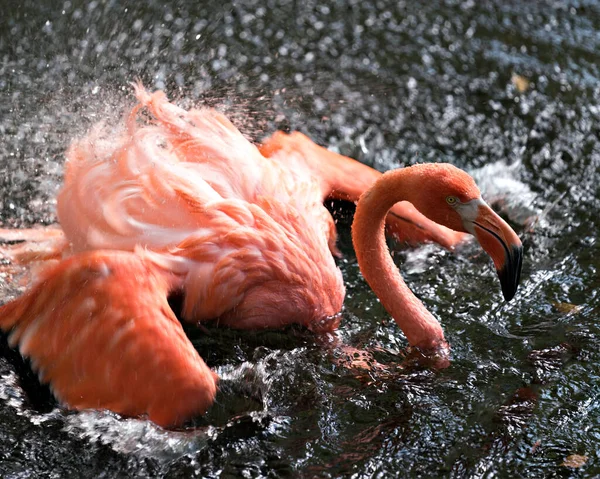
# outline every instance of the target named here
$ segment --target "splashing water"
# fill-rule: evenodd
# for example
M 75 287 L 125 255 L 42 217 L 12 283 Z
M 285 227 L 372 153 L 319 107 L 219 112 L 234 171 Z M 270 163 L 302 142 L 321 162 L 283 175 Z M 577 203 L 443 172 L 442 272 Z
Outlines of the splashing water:
M 355 2 L 342 0 L 297 2 L 282 0 L 219 2 L 128 2 L 71 0 L 46 6 L 29 0 L 4 5 L 0 21 L 0 220 L 5 227 L 53 223 L 66 146 L 100 120 L 115 124 L 132 100 L 128 83 L 139 77 L 150 87 L 166 89 L 170 97 L 224 109 L 249 138 L 256 140 L 278 128 L 299 129 L 318 142 L 383 170 L 422 161 L 449 161 L 473 173 L 489 202 L 499 209 L 524 239 L 525 255 L 521 287 L 512 303 L 503 303 L 493 268 L 475 244 L 468 243 L 452 253 L 430 245 L 409 252 L 393 244 L 396 259 L 411 287 L 443 324 L 452 347 L 452 367 L 439 373 L 402 366 L 406 341 L 361 278 L 350 242 L 351 206 L 334 204 L 344 258 L 340 262 L 348 292 L 339 336 L 345 343 L 368 352 L 387 369 L 349 370 L 335 362 L 340 350 L 305 331 L 243 332 L 211 329 L 209 335 L 187 331 L 201 354 L 224 378 L 216 406 L 206 415 L 180 431 L 164 431 L 141 419 L 125 419 L 103 412 L 71 413 L 57 406 L 9 352 L 0 356 L 0 476 L 42 476 L 50 471 L 61 476 L 242 477 L 549 477 L 599 474 L 600 414 L 599 248 L 600 94 L 600 8 L 592 1 L 521 2 L 492 0 L 457 2 L 452 0 Z M 2 271 L 0 293 L 5 301 L 22 291 L 18 271 Z M 586 457 L 576 468 L 567 457 Z

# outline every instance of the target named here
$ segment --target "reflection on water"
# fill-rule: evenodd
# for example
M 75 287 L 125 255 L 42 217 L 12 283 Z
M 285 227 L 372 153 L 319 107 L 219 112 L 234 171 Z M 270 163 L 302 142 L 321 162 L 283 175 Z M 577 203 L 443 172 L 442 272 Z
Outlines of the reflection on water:
M 225 109 L 249 138 L 258 139 L 277 128 L 301 129 L 316 141 L 381 169 L 422 161 L 449 161 L 474 173 L 486 197 L 511 223 L 524 239 L 525 256 L 521 287 L 512 303 L 504 304 L 490 260 L 471 242 L 450 253 L 432 245 L 406 252 L 397 244 L 395 256 L 412 288 L 444 325 L 452 348 L 452 367 L 440 372 L 402 367 L 405 341 L 359 275 L 349 238 L 350 208 L 334 204 L 344 256 L 340 263 L 348 290 L 340 336 L 345 343 L 369 351 L 382 367 L 367 371 L 350 370 L 336 363 L 339 349 L 304 331 L 240 332 L 211 329 L 209 335 L 188 331 L 200 353 L 225 378 L 217 403 L 207 416 L 179 431 L 164 431 L 141 419 L 122 419 L 104 412 L 71 413 L 60 409 L 4 345 L 0 359 L 0 470 L 3 476 L 28 476 L 50 471 L 66 476 L 198 476 L 515 477 L 592 476 L 599 473 L 600 416 L 598 311 L 600 123 L 600 8 L 592 1 L 515 2 L 507 1 L 358 2 L 342 0 L 297 2 L 285 0 L 218 2 L 130 2 L 71 0 L 44 5 L 29 1 L 4 5 L 0 23 L 0 219 L 5 226 L 52 223 L 66 145 L 100 119 L 115 122 L 130 98 L 128 82 L 139 76 L 147 85 Z M 0 285 L 2 299 L 19 293 L 19 271 L 3 270 Z M 568 455 L 587 456 L 580 470 L 563 465 Z

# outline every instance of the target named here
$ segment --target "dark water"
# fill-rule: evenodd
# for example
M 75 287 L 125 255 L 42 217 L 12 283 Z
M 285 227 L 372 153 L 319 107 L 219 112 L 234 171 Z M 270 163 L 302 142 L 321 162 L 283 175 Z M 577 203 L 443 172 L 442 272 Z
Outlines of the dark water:
M 303 331 L 244 333 L 212 329 L 209 337 L 190 331 L 201 354 L 225 378 L 217 406 L 194 428 L 173 432 L 160 430 L 147 422 L 98 413 L 70 413 L 59 409 L 8 351 L 0 357 L 0 472 L 2 477 L 288 477 L 589 477 L 600 473 L 600 412 L 599 247 L 600 89 L 600 5 L 591 1 L 357 1 L 131 2 L 74 0 L 63 2 L 4 2 L 0 9 L 0 219 L 6 227 L 54 222 L 54 196 L 61 182 L 63 152 L 71 139 L 102 118 L 114 119 L 131 100 L 127 83 L 139 76 L 148 86 L 166 89 L 173 96 L 224 107 L 248 136 L 257 139 L 278 128 L 300 129 L 319 142 L 383 170 L 419 161 L 449 161 L 474 173 L 495 205 L 523 237 L 526 250 L 521 288 L 512 303 L 505 304 L 488 258 L 472 243 L 452 254 L 433 246 L 396 252 L 409 284 L 443 323 L 453 350 L 452 367 L 440 373 L 400 367 L 405 340 L 361 279 L 349 241 L 350 209 L 339 212 L 343 259 L 340 263 L 349 290 L 340 335 L 345 342 L 372 352 L 390 370 L 359 374 L 335 365 L 336 350 Z M 570 468 L 563 464 L 570 455 L 587 456 L 581 468 Z M 0 283 L 5 300 L 18 292 L 4 280 Z

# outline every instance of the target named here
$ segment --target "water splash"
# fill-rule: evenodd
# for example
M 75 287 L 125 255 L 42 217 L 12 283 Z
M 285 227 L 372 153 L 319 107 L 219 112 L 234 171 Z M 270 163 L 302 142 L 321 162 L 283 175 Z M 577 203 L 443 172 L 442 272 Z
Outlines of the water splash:
M 174 476 L 396 476 L 399 471 L 429 477 L 597 475 L 598 471 L 598 389 L 600 350 L 597 316 L 600 307 L 597 172 L 600 165 L 598 64 L 600 12 L 595 2 L 559 0 L 552 3 L 487 1 L 373 2 L 267 0 L 258 7 L 253 1 L 214 3 L 177 1 L 130 4 L 68 0 L 54 9 L 29 0 L 6 5 L 0 18 L 0 218 L 4 226 L 54 222 L 54 197 L 61 180 L 63 153 L 70 140 L 102 118 L 117 118 L 131 99 L 126 84 L 139 76 L 150 87 L 165 87 L 171 96 L 222 105 L 253 139 L 278 127 L 300 129 L 319 142 L 381 169 L 426 161 L 448 161 L 475 173 L 486 197 L 523 233 L 526 254 L 521 288 L 515 301 L 505 305 L 497 296 L 497 280 L 489 262 L 472 243 L 451 254 L 429 246 L 407 255 L 403 269 L 410 285 L 444 324 L 452 349 L 452 366 L 418 389 L 401 379 L 361 378 L 334 366 L 322 344 L 286 332 L 273 346 L 270 336 L 230 332 L 209 344 L 208 354 L 232 391 L 213 414 L 214 424 L 197 426 L 199 432 L 161 432 L 142 420 L 119 419 L 103 413 L 38 412 L 28 401 L 10 364 L 2 363 L 1 400 L 0 471 L 6 476 L 55 474 Z M 377 361 L 393 366 L 406 343 L 357 272 L 346 223 L 340 221 L 340 242 L 346 259 L 342 266 L 349 291 L 340 336 L 350 344 L 375 352 Z M 539 394 L 533 409 L 511 401 L 518 390 L 530 387 Z M 582 470 L 569 472 L 561 464 L 572 453 L 590 457 Z M 552 306 L 561 302 L 580 307 L 578 314 L 564 313 Z M 19 292 L 2 278 L 2 297 Z M 516 88 L 513 75 L 526 79 L 528 88 Z M 561 344 L 572 352 L 549 359 Z M 525 220 L 541 213 L 542 218 L 531 229 Z

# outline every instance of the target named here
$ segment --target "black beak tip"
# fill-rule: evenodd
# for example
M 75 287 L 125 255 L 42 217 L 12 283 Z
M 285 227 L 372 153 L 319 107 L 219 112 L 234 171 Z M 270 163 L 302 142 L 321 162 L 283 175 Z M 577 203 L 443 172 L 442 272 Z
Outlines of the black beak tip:
M 514 296 L 517 290 L 520 279 L 522 264 L 523 250 L 522 246 L 514 246 L 510 249 L 510 253 L 504 266 L 504 267 L 497 271 L 501 284 L 503 295 L 506 301 L 510 301 Z

